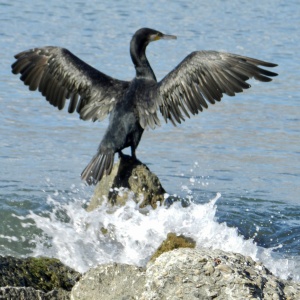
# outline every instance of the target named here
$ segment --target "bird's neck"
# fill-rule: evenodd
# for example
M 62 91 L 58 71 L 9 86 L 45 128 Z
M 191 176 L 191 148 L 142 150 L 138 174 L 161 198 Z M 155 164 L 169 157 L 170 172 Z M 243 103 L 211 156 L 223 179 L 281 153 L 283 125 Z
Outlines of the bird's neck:
M 130 52 L 131 57 L 136 70 L 136 76 L 137 78 L 141 78 L 152 79 L 156 81 L 156 78 L 154 73 L 150 65 L 146 56 L 146 47 L 147 45 L 142 46 L 144 47 L 139 47 L 139 44 L 135 43 L 131 43 Z

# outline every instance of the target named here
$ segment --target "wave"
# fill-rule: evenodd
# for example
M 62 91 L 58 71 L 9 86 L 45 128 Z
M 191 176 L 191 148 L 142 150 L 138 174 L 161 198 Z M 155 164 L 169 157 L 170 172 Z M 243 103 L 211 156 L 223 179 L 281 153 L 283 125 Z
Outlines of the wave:
M 215 198 L 204 204 L 191 203 L 189 207 L 182 207 L 181 202 L 176 202 L 169 207 L 162 206 L 154 210 L 146 208 L 142 209 L 132 200 L 128 201 L 126 206 L 110 208 L 104 203 L 97 209 L 88 213 L 82 206 L 83 200 L 74 198 L 68 203 L 62 203 L 51 196 L 47 195 L 47 202 L 52 208 L 51 212 L 37 213 L 31 211 L 24 219 L 34 221 L 35 226 L 41 230 L 42 234 L 36 235 L 33 241 L 35 245 L 33 256 L 45 256 L 56 257 L 64 263 L 80 272 L 84 272 L 95 265 L 111 262 L 117 262 L 144 266 L 160 244 L 166 237 L 169 232 L 185 235 L 194 239 L 198 247 L 204 247 L 240 253 L 250 257 L 256 261 L 260 261 L 276 275 L 283 279 L 291 278 L 295 281 L 300 281 L 300 262 L 298 257 L 290 258 L 285 258 L 274 252 L 275 248 L 264 248 L 256 244 L 253 239 L 246 239 L 238 233 L 237 228 L 230 227 L 225 223 L 219 223 L 216 218 L 217 201 L 221 201 L 221 195 L 217 194 Z M 24 227 L 29 225 L 26 220 Z M 55 198 L 60 195 L 56 193 Z

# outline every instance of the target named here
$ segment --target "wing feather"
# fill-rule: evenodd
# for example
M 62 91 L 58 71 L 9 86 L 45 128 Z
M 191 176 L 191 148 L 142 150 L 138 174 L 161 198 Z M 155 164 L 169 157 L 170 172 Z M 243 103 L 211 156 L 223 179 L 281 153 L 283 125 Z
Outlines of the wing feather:
M 188 117 L 192 114 L 196 114 L 204 108 L 208 108 L 207 102 L 213 104 L 217 101 L 221 101 L 223 94 L 231 96 L 241 92 L 245 89 L 250 88 L 250 84 L 246 82 L 248 79 L 253 78 L 260 81 L 267 82 L 273 80 L 269 78 L 278 75 L 273 72 L 264 69 L 258 66 L 271 67 L 275 67 L 275 64 L 252 58 L 233 54 L 214 51 L 198 51 L 190 54 L 172 71 L 159 82 L 155 88 L 156 95 L 153 99 L 153 104 L 158 105 L 161 113 L 166 121 L 170 120 L 175 125 L 184 119 L 183 114 Z
M 12 72 L 15 74 L 21 74 L 20 79 L 28 86 L 30 90 L 39 90 L 42 94 L 51 104 L 59 109 L 63 109 L 65 105 L 66 100 L 70 99 L 68 108 L 68 112 L 72 113 L 76 110 L 84 120 L 90 119 L 94 120 L 103 119 L 111 111 L 117 100 L 122 98 L 122 96 L 129 86 L 129 82 L 118 80 L 108 76 L 92 67 L 83 61 L 66 49 L 62 48 L 48 46 L 50 47 L 36 48 L 21 52 L 15 56 L 16 60 L 12 65 Z

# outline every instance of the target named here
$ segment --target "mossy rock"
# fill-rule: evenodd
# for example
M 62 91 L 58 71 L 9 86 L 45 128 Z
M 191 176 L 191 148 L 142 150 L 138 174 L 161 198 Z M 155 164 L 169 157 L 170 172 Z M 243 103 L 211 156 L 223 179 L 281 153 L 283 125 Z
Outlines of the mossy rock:
M 90 203 L 87 208 L 87 211 L 91 211 L 102 205 L 103 202 L 106 201 L 113 206 L 115 205 L 120 206 L 125 205 L 128 200 L 132 200 L 140 204 L 140 209 L 148 205 L 155 209 L 158 205 L 162 205 L 164 201 L 165 190 L 162 186 L 157 176 L 149 170 L 147 166 L 138 160 L 124 154 L 115 164 L 110 175 L 103 177 L 96 187 Z
M 2 287 L 6 286 L 21 287 L 29 287 L 46 292 L 58 289 L 62 289 L 68 291 L 70 291 L 75 284 L 80 278 L 81 274 L 61 263 L 58 259 L 41 257 L 37 258 L 32 257 L 23 259 L 11 257 L 0 257 L 0 286 Z
M 178 236 L 174 233 L 168 233 L 166 240 L 164 240 L 150 259 L 150 263 L 151 262 L 155 261 L 155 259 L 165 252 L 180 248 L 195 248 L 196 244 L 196 242 L 191 238 L 183 236 L 185 235 L 180 235 Z

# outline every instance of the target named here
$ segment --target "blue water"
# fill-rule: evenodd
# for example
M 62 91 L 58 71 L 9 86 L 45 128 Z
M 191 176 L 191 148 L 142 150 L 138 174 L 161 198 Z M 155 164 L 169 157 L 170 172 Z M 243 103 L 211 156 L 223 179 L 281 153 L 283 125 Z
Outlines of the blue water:
M 117 261 L 144 264 L 150 254 L 170 230 L 195 237 L 199 245 L 237 251 L 262 261 L 277 275 L 300 281 L 300 149 L 300 100 L 299 83 L 300 5 L 298 1 L 212 1 L 201 3 L 197 1 L 135 1 L 98 3 L 101 1 L 32 1 L 0 1 L 0 100 L 2 115 L 0 126 L 0 254 L 21 256 L 36 255 L 49 255 L 57 257 L 69 265 L 81 271 L 100 262 Z M 14 54 L 33 47 L 52 45 L 65 47 L 85 61 L 107 74 L 120 79 L 129 80 L 135 75 L 129 54 L 129 42 L 133 33 L 140 27 L 151 27 L 179 37 L 176 41 L 163 41 L 151 44 L 146 51 L 158 79 L 162 78 L 193 50 L 211 49 L 231 52 L 254 57 L 279 64 L 275 71 L 280 75 L 270 83 L 251 82 L 252 88 L 233 98 L 225 96 L 222 102 L 175 128 L 169 124 L 145 133 L 137 151 L 137 156 L 157 174 L 168 193 L 191 197 L 196 203 L 186 210 L 176 206 L 170 210 L 161 209 L 146 218 L 132 205 L 107 217 L 104 207 L 92 213 L 86 213 L 82 207 L 93 195 L 93 188 L 85 186 L 80 180 L 80 174 L 95 152 L 107 125 L 107 121 L 100 123 L 82 122 L 77 116 L 52 108 L 38 92 L 30 92 L 10 70 Z M 100 237 L 99 230 L 104 225 L 113 228 L 111 239 Z

